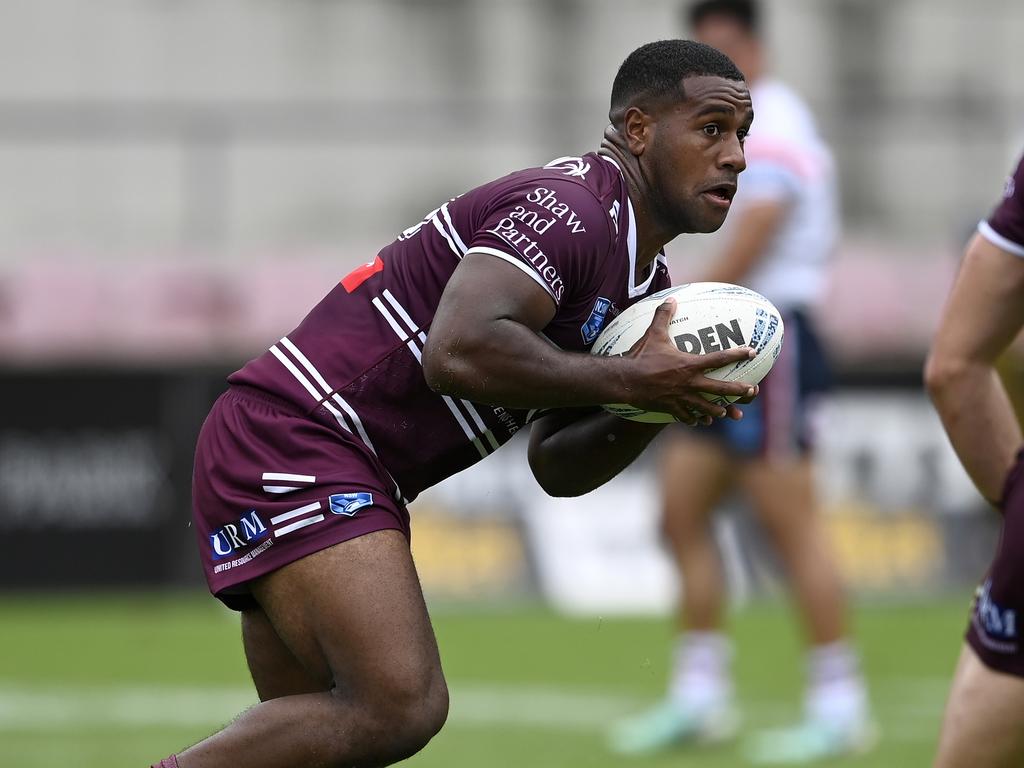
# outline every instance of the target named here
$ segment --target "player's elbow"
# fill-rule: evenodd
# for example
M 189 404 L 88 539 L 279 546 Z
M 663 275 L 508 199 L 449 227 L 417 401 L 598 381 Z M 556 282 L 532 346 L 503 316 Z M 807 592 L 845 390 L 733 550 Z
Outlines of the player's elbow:
M 476 373 L 469 361 L 465 350 L 460 348 L 459 342 L 439 342 L 428 336 L 422 355 L 423 374 L 428 387 L 437 394 L 459 397 L 471 396 Z
M 432 348 L 428 343 L 422 354 L 422 367 L 425 380 L 429 388 L 438 395 L 452 395 L 456 377 L 451 365 L 446 359 L 447 355 L 443 350 Z
M 578 497 L 590 492 L 593 488 L 576 483 L 567 481 L 564 475 L 560 477 L 556 474 L 538 473 L 535 468 L 534 476 L 542 490 L 549 496 L 557 498 L 567 498 Z
M 543 491 L 549 496 L 559 498 L 567 498 L 581 496 L 593 490 L 598 485 L 591 482 L 585 473 L 580 472 L 578 467 L 571 468 L 561 465 L 556 461 L 551 460 L 544 455 L 544 449 L 532 446 L 528 453 L 528 460 L 535 479 Z
M 965 357 L 940 351 L 933 351 L 928 357 L 925 363 L 923 375 L 925 387 L 933 401 L 938 401 L 944 398 L 979 369 L 978 365 Z
M 947 360 L 933 352 L 927 358 L 924 365 L 923 374 L 925 387 L 928 393 L 933 400 L 941 396 L 952 376 L 952 369 Z

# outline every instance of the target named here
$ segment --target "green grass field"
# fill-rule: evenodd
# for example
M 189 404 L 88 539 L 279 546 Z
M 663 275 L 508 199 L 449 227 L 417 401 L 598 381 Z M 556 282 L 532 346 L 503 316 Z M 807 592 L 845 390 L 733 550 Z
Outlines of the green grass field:
M 6 768 L 97 768 L 142 767 L 204 736 L 255 701 L 239 647 L 237 619 L 205 595 L 5 597 L 0 602 L 0 764 Z M 670 632 L 667 621 L 652 619 L 566 619 L 537 606 L 472 611 L 435 606 L 434 619 L 452 695 L 451 715 L 445 729 L 425 750 L 406 764 L 420 768 L 613 766 L 722 768 L 742 764 L 739 745 L 626 761 L 605 751 L 602 732 L 607 723 L 646 704 L 663 690 Z M 884 739 L 872 754 L 829 764 L 882 768 L 929 765 L 966 614 L 966 595 L 940 601 L 860 605 L 855 612 L 856 630 Z M 798 714 L 802 675 L 798 633 L 782 605 L 759 604 L 738 611 L 733 620 L 739 693 L 748 728 L 784 723 Z

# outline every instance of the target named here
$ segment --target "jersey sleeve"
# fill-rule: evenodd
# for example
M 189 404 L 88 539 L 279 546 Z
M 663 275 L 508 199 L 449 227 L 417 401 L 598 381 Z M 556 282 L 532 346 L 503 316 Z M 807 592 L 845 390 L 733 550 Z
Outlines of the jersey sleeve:
M 479 252 L 500 258 L 514 265 L 539 284 L 551 297 L 557 307 L 561 306 L 563 298 L 582 288 L 596 277 L 614 242 L 610 217 L 593 193 L 580 184 L 555 178 L 540 177 L 532 181 L 525 181 L 506 191 L 489 206 L 481 224 L 477 226 L 466 253 Z
M 979 231 L 985 238 L 998 247 L 1017 256 L 1024 257 L 1024 155 L 1022 155 L 1015 172 L 1007 179 L 1002 200 L 997 206 L 990 217 L 979 224 Z

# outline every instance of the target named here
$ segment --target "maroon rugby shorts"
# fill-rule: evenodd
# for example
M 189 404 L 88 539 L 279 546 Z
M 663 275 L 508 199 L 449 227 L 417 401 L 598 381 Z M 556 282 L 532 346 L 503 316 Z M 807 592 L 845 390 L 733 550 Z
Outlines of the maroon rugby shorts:
M 982 661 L 994 671 L 1024 677 L 1024 654 L 1021 643 L 1021 621 L 1024 617 L 1024 449 L 1007 477 L 1002 502 L 1003 526 L 997 552 L 984 581 L 977 589 L 972 607 L 966 640 Z
M 196 450 L 193 480 L 193 517 L 201 559 L 210 591 L 229 607 L 238 610 L 254 605 L 247 582 L 326 547 L 375 531 L 394 528 L 410 536 L 408 510 L 396 497 L 396 486 L 371 452 L 348 433 L 276 397 L 246 386 L 229 388 L 216 402 L 201 429 Z

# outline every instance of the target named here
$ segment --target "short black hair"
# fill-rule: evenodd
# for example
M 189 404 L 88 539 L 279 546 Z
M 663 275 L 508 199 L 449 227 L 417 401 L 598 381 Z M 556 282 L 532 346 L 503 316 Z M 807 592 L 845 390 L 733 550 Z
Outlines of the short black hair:
M 692 40 L 673 39 L 649 43 L 633 51 L 620 67 L 612 85 L 609 119 L 615 125 L 628 107 L 636 105 L 649 110 L 654 102 L 670 97 L 680 102 L 686 98 L 682 80 L 691 76 L 717 76 L 727 79 L 741 81 L 746 79 L 730 58 L 715 48 Z
M 683 5 L 683 15 L 691 30 L 710 16 L 728 17 L 741 25 L 750 34 L 757 37 L 760 33 L 761 25 L 760 5 L 756 0 L 699 0 Z

